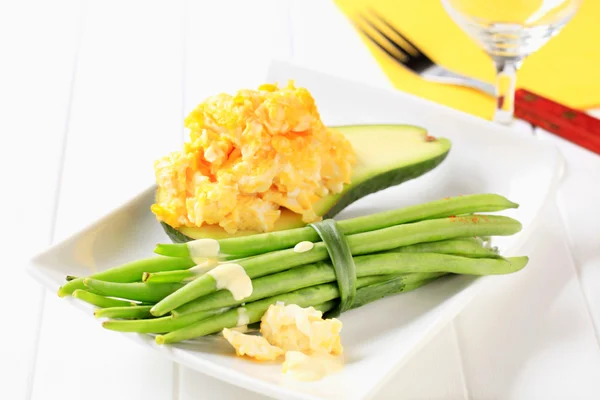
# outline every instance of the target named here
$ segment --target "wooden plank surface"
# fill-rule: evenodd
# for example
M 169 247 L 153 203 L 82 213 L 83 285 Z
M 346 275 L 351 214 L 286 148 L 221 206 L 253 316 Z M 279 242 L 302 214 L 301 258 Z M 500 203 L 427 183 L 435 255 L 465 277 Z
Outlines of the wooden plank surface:
M 129 199 L 153 181 L 153 160 L 180 144 L 182 125 L 182 71 L 183 3 L 179 1 L 109 1 L 88 1 L 75 80 L 56 226 L 57 239 L 70 235 Z M 48 294 L 45 303 L 35 378 L 32 389 L 32 399 L 108 399 L 126 399 L 163 400 L 173 397 L 173 364 L 157 354 L 150 352 L 111 332 L 101 329 L 98 324 L 65 304 L 56 295 Z
M 290 20 L 292 36 L 293 59 L 294 63 L 339 77 L 364 82 L 375 86 L 390 87 L 390 82 L 375 60 L 370 54 L 351 24 L 337 8 L 333 1 L 307 0 L 290 0 Z
M 24 272 L 25 263 L 33 254 L 49 245 L 53 238 L 55 196 L 60 177 L 63 143 L 77 43 L 80 12 L 77 0 L 58 0 L 51 3 L 27 0 L 19 2 L 0 2 L 0 48 L 2 52 L 0 67 L 0 107 L 3 111 L 0 120 L 0 175 L 2 183 L 0 201 L 5 227 L 0 233 L 0 239 L 3 244 L 2 275 L 3 287 L 0 293 L 0 303 L 4 305 L 0 327 L 0 399 L 24 399 L 28 394 L 32 368 L 35 364 L 38 327 L 44 289 Z
M 560 147 L 567 163 L 557 201 L 567 238 L 567 244 L 572 255 L 581 288 L 587 303 L 590 316 L 594 323 L 596 339 L 600 344 L 600 214 L 598 210 L 600 203 L 600 187 L 598 175 L 600 168 L 600 156 L 552 134 L 540 132 L 541 139 L 551 142 Z M 600 117 L 600 109 L 590 114 Z

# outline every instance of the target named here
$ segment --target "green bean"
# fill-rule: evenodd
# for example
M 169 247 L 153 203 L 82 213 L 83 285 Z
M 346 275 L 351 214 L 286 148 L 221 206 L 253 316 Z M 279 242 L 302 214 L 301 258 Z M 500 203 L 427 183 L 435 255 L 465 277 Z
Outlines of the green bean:
M 102 326 L 107 329 L 115 331 L 126 332 L 151 333 L 162 333 L 169 332 L 180 329 L 191 324 L 213 316 L 226 311 L 226 309 L 221 310 L 212 310 L 192 313 L 176 318 L 171 315 L 159 318 L 138 320 L 110 320 L 103 322 Z
M 193 279 L 201 275 L 193 272 L 191 268 L 187 270 L 166 271 L 150 273 L 144 272 L 142 279 L 143 282 L 150 283 L 170 283 L 185 282 Z
M 196 264 L 190 259 L 186 258 L 177 258 L 157 256 L 157 257 L 148 258 L 134 261 L 111 268 L 88 276 L 88 278 L 112 282 L 127 283 L 140 281 L 142 276 L 143 272 L 151 272 L 173 270 L 179 270 L 189 268 Z M 72 294 L 75 289 L 85 289 L 82 276 L 66 283 L 58 290 L 59 297 L 63 297 Z
M 212 259 L 207 259 L 203 262 L 189 269 L 168 271 L 162 271 L 151 273 L 143 272 L 142 281 L 147 282 L 183 282 L 192 280 L 199 276 L 203 275 L 219 265 L 219 261 L 216 257 Z
M 518 207 L 518 205 L 497 194 L 473 194 L 447 198 L 394 210 L 338 221 L 338 227 L 346 235 L 350 235 L 377 230 L 401 224 L 435 218 L 439 218 L 478 212 L 493 212 Z M 319 236 L 310 226 L 292 229 L 223 239 L 219 240 L 220 249 L 222 253 L 229 255 L 245 256 L 265 253 L 293 247 L 297 243 L 303 241 L 316 242 L 320 240 Z M 170 256 L 184 257 L 189 256 L 187 244 L 159 244 L 155 249 L 155 253 Z
M 240 304 L 252 302 L 263 298 L 285 293 L 307 287 L 334 281 L 336 278 L 331 263 L 322 261 L 314 264 L 310 264 L 278 273 L 258 278 L 252 280 L 252 284 L 253 288 L 252 293 L 249 297 L 241 300 L 235 300 L 229 290 L 221 290 L 199 298 L 187 303 L 172 311 L 176 318 L 185 314 L 222 307 L 236 306 Z
M 497 249 L 483 247 L 481 239 L 475 237 L 470 238 L 463 238 L 432 242 L 422 243 L 400 247 L 388 251 L 399 252 L 409 252 L 450 254 L 476 258 L 482 258 L 487 257 L 498 258 Z M 194 272 L 196 266 L 187 270 L 170 271 L 151 273 L 144 273 L 142 281 L 147 282 L 163 283 L 168 282 L 187 282 L 194 279 L 204 274 Z
M 72 280 L 77 279 L 77 277 L 72 275 L 66 275 L 65 278 L 66 281 L 68 282 Z
M 115 318 L 132 319 L 136 319 L 151 318 L 152 316 L 150 313 L 151 306 L 129 306 L 125 307 L 112 307 L 108 308 L 98 309 L 94 312 L 95 317 L 100 318 Z
M 329 300 L 329 301 L 315 305 L 315 306 L 312 307 L 320 311 L 324 314 L 328 311 L 332 310 L 333 308 L 337 306 L 339 301 L 337 300 Z M 258 323 L 254 323 L 259 325 L 259 330 L 260 328 L 260 320 Z
M 334 299 L 338 296 L 337 284 L 325 284 L 302 289 L 300 291 L 288 293 L 246 304 L 244 307 L 246 311 L 245 313 L 249 318 L 248 323 L 258 322 L 271 304 L 281 301 L 296 304 L 301 307 L 307 307 L 314 304 L 319 304 Z M 237 308 L 224 313 L 174 331 L 170 332 L 165 335 L 160 335 L 155 338 L 156 344 L 167 344 L 190 339 L 218 332 L 225 328 L 232 328 L 238 325 L 238 313 Z
M 388 296 L 413 290 L 437 279 L 442 276 L 447 275 L 446 273 L 415 273 L 394 278 L 384 282 L 375 283 L 358 289 L 355 299 L 352 306 L 352 309 L 357 308 Z
M 520 222 L 512 218 L 504 216 L 473 215 L 469 217 L 452 217 L 436 219 L 394 226 L 389 228 L 348 236 L 353 254 L 366 254 L 419 243 L 432 242 L 451 239 L 484 235 L 507 236 L 513 235 L 521 230 L 522 226 Z
M 470 237 L 484 235 L 511 235 L 521 230 L 522 226 L 518 221 L 509 217 L 501 216 L 474 215 L 467 218 L 458 218 L 454 217 L 435 219 L 394 226 L 374 231 L 356 234 L 347 237 L 350 248 L 353 255 L 367 254 L 419 243 L 444 240 L 462 237 Z M 297 254 L 293 249 L 281 250 L 252 257 L 238 261 L 250 278 L 265 276 L 291 268 L 328 259 L 328 253 L 323 243 L 319 242 L 309 251 Z M 168 296 L 156 304 L 151 311 L 154 316 L 161 316 L 186 303 L 217 290 L 216 281 L 211 275 L 204 275 L 187 284 L 184 288 Z
M 301 289 L 293 292 L 282 294 L 246 304 L 243 306 L 245 313 L 249 318 L 248 323 L 254 323 L 260 321 L 269 306 L 278 302 L 283 302 L 287 304 L 295 304 L 301 307 L 307 307 L 316 305 L 330 301 L 339 297 L 339 292 L 337 284 L 331 283 Z M 172 331 L 164 335 L 160 335 L 155 338 L 156 344 L 168 344 L 207 335 L 221 331 L 224 328 L 232 328 L 237 326 L 239 314 L 237 308 L 224 312 L 225 313 L 189 325 L 180 329 Z M 372 276 L 357 279 L 357 288 L 388 280 L 389 277 Z
M 382 274 L 416 273 L 441 272 L 470 275 L 497 275 L 514 273 L 525 267 L 528 262 L 528 256 L 489 259 L 483 258 L 470 258 L 445 254 L 425 253 L 402 253 L 388 252 L 390 253 L 372 254 L 356 257 L 354 262 L 360 264 L 360 273 L 365 275 Z
M 389 251 L 396 252 L 409 253 L 413 252 L 418 253 L 434 253 L 449 254 L 475 258 L 499 258 L 497 249 L 493 248 L 484 247 L 479 239 L 475 238 L 459 238 L 461 239 L 456 239 L 433 242 L 420 243 L 404 246 Z
M 136 304 L 128 301 L 110 298 L 97 294 L 91 292 L 87 290 L 77 289 L 72 294 L 73 297 L 84 301 L 97 307 L 104 308 L 113 307 L 130 306 Z
M 106 296 L 114 297 L 144 302 L 154 303 L 158 302 L 170 294 L 183 287 L 183 285 L 178 283 L 155 283 L 151 284 L 147 283 L 119 283 L 102 281 L 89 278 L 84 278 L 84 285 Z
M 172 257 L 190 257 L 190 253 L 186 243 L 168 243 L 164 244 L 160 243 L 155 245 L 154 253 L 165 256 Z
M 371 254 L 355 257 L 356 277 L 362 277 L 380 275 L 393 275 L 417 273 L 458 273 L 479 275 L 511 273 L 521 269 L 527 264 L 527 258 L 496 259 L 471 258 L 446 254 L 428 253 L 398 253 L 393 251 L 388 253 Z M 335 281 L 336 275 L 330 262 L 324 261 L 287 270 L 282 272 L 253 279 L 253 290 L 250 296 L 241 300 L 235 300 L 229 290 L 222 290 L 200 297 L 177 308 L 171 312 L 176 316 L 221 307 L 229 307 L 251 302 L 267 297 L 285 293 L 307 287 Z
M 175 331 L 229 310 L 229 308 L 221 308 L 182 315 L 176 318 L 169 316 L 151 319 L 135 320 L 110 320 L 103 322 L 102 326 L 106 329 L 123 332 L 152 333 L 165 333 Z M 426 281 L 427 278 L 431 279 L 438 276 L 438 274 L 412 274 L 402 277 L 371 277 L 361 280 L 357 294 L 357 300 L 363 304 L 373 300 L 375 296 L 374 289 L 380 290 L 387 289 L 388 285 L 381 287 L 374 285 L 383 284 L 390 281 L 396 282 L 401 281 L 405 283 L 407 290 L 416 284 Z M 337 301 L 333 299 L 316 305 L 315 304 L 314 308 L 323 312 L 333 309 Z M 402 290 L 388 290 L 385 293 L 395 294 Z M 235 316 L 235 323 L 237 326 L 237 310 Z M 259 324 L 260 318 L 253 322 Z M 268 304 L 274 304 L 273 301 Z

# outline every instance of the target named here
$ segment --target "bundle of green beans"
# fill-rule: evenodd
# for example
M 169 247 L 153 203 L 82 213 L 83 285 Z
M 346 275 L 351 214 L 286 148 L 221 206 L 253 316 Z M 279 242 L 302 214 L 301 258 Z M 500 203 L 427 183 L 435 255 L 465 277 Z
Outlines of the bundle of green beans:
M 502 257 L 495 248 L 489 246 L 490 237 L 514 235 L 523 228 L 517 220 L 505 216 L 482 214 L 519 207 L 503 196 L 492 194 L 475 194 L 447 198 L 386 212 L 314 226 L 219 240 L 208 239 L 206 254 L 199 254 L 195 243 L 179 244 L 158 244 L 155 249 L 156 256 L 127 263 L 87 277 L 69 277 L 59 291 L 60 296 L 71 295 L 96 306 L 95 316 L 109 319 L 102 323 L 106 329 L 124 332 L 155 333 L 158 344 L 174 343 L 219 332 L 223 329 L 259 322 L 270 305 L 280 302 L 306 307 L 312 306 L 324 312 L 341 312 L 362 306 L 387 296 L 413 290 L 448 274 L 488 275 L 513 273 L 525 267 L 528 257 Z M 234 262 L 251 281 L 251 293 L 241 298 L 219 284 L 210 270 Z M 295 252 L 294 245 L 304 241 L 315 243 L 309 251 Z

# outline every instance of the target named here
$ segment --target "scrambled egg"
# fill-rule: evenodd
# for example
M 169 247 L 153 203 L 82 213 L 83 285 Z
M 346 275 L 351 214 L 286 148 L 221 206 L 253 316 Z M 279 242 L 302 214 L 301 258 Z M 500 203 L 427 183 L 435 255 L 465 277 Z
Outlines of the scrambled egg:
M 275 346 L 272 346 L 264 337 L 245 334 L 238 331 L 225 328 L 222 332 L 223 335 L 226 339 L 235 349 L 238 356 L 242 356 L 246 355 L 260 361 L 271 361 L 275 360 L 280 356 L 284 354 L 283 350 Z
M 285 305 L 281 302 L 270 306 L 266 313 L 262 317 L 260 329 L 262 335 L 272 344 L 286 351 L 299 351 L 303 353 L 322 352 L 338 355 L 343 352 L 340 337 L 342 322 L 336 318 L 322 320 L 322 313 L 313 307 L 302 308 L 294 304 Z
M 172 153 L 155 162 L 155 173 L 158 190 L 156 203 L 150 208 L 157 218 L 176 228 L 182 226 L 199 227 L 205 224 L 218 224 L 231 234 L 239 230 L 271 231 L 283 207 L 301 215 L 305 224 L 321 220 L 312 207 L 319 198 L 331 193 L 339 193 L 350 181 L 352 166 L 357 162 L 350 142 L 340 133 L 324 126 L 309 90 L 295 87 L 292 81 L 287 87 L 281 88 L 270 84 L 262 85 L 256 90 L 242 90 L 233 95 L 221 94 L 208 98 L 186 117 L 185 126 L 190 130 L 190 141 L 185 143 L 183 150 Z
M 261 336 L 248 335 L 231 329 L 224 328 L 222 332 L 224 336 L 235 349 L 238 356 L 246 355 L 260 361 L 273 361 L 285 353 L 285 359 L 282 365 L 282 372 L 287 375 L 298 380 L 311 381 L 320 379 L 326 375 L 337 371 L 343 367 L 343 360 L 339 357 L 343 351 L 340 339 L 340 332 L 343 324 L 337 319 L 322 319 L 322 313 L 313 307 L 302 308 L 295 304 L 285 305 L 281 302 L 270 306 L 261 319 Z

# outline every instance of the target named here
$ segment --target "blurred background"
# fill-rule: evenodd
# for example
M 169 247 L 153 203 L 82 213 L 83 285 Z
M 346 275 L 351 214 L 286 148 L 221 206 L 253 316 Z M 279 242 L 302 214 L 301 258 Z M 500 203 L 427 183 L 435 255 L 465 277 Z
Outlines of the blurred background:
M 600 27 L 597 23 L 600 17 L 600 2 L 592 1 L 577 2 L 557 0 L 503 0 L 499 1 L 455 0 L 429 0 L 415 1 L 393 0 L 337 0 L 336 5 L 351 19 L 370 8 L 385 16 L 400 31 L 438 63 L 463 74 L 493 83 L 495 75 L 494 64 L 480 43 L 474 40 L 465 22 L 453 20 L 448 11 L 481 21 L 483 26 L 493 30 L 493 23 L 508 25 L 493 32 L 498 39 L 510 44 L 511 38 L 522 48 L 529 46 L 532 41 L 536 41 L 535 33 L 523 34 L 519 41 L 514 38 L 525 29 L 511 29 L 510 24 L 533 28 L 557 24 L 562 18 L 573 16 L 563 29 L 548 28 L 558 34 L 547 42 L 541 40 L 542 46 L 525 58 L 518 73 L 517 87 L 529 90 L 574 108 L 589 109 L 600 106 L 600 71 L 596 66 L 600 61 L 600 56 L 592 44 L 600 35 Z M 409 70 L 400 67 L 386 54 L 366 40 L 366 44 L 393 84 L 400 89 L 484 118 L 491 118 L 494 108 L 494 99 L 472 90 L 446 86 L 418 79 Z

